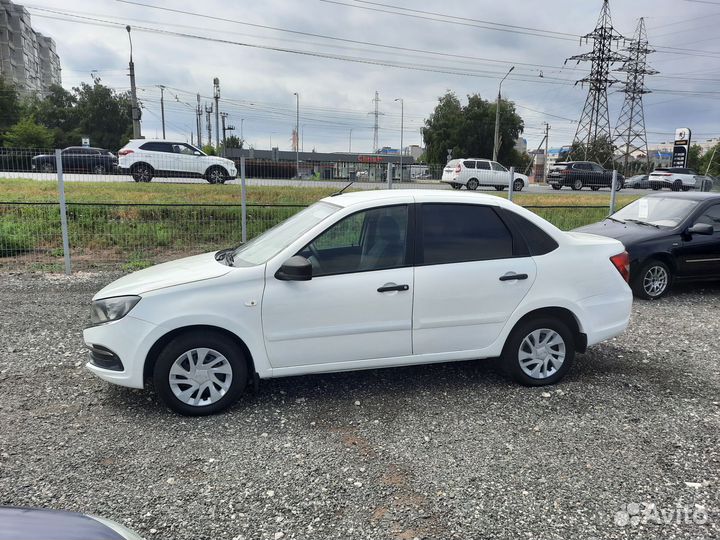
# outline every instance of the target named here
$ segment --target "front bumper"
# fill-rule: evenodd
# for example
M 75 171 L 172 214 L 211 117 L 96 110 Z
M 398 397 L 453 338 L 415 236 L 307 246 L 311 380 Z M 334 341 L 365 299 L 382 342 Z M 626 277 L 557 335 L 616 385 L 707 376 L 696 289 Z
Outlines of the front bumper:
M 135 388 L 144 388 L 144 364 L 151 346 L 166 332 L 162 327 L 128 315 L 120 320 L 84 329 L 83 336 L 85 344 L 90 350 L 91 359 L 86 365 L 87 369 L 100 378 L 114 384 Z

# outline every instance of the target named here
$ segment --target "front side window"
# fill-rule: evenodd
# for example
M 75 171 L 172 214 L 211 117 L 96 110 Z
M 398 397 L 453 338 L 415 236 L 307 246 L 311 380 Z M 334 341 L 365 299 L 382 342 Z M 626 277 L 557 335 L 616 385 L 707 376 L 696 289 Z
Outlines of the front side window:
M 326 230 L 298 253 L 307 258 L 313 264 L 313 277 L 396 268 L 407 264 L 407 245 L 408 207 L 404 205 L 378 208 L 358 212 L 343 219 Z
M 494 209 L 488 206 L 455 204 L 422 204 L 420 214 L 421 225 L 419 233 L 420 239 L 420 250 L 417 263 L 426 265 L 488 260 L 513 257 L 513 242 L 511 234 Z
M 716 204 L 706 209 L 702 214 L 696 221 L 696 223 L 701 223 L 708 224 L 712 225 L 715 233 L 720 232 L 720 204 Z
M 491 163 L 493 171 L 508 172 L 506 168 L 502 165 L 496 162 L 493 162 Z

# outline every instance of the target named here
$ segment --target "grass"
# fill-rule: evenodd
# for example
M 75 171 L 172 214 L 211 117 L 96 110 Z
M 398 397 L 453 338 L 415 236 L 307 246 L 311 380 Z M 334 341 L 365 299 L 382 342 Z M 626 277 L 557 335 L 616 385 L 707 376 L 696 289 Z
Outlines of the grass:
M 70 244 L 74 268 L 116 265 L 128 271 L 141 268 L 160 261 L 237 244 L 241 238 L 240 219 L 240 186 L 232 185 L 219 186 L 203 184 L 148 184 L 88 182 L 66 184 Z M 49 205 L 0 205 L 0 266 L 26 261 L 29 268 L 51 266 L 62 258 L 57 182 L 2 178 L 0 182 L 0 202 L 45 202 Z M 306 205 L 332 193 L 336 188 L 271 187 L 247 187 L 247 197 L 249 206 L 247 238 L 251 238 L 289 217 Z M 562 229 L 570 229 L 600 220 L 607 215 L 610 196 L 570 193 L 516 194 L 514 201 L 532 210 Z M 626 204 L 638 197 L 619 195 L 618 206 Z M 182 203 L 205 205 L 231 204 L 236 206 L 161 206 Z M 504 196 L 508 194 L 487 191 L 488 194 Z M 129 206 L 133 204 L 149 204 L 158 206 Z

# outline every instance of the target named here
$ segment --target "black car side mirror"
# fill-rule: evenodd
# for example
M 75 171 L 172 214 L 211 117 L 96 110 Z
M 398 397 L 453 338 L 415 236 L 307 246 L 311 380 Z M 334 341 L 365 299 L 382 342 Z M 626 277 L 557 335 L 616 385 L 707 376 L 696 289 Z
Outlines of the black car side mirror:
M 712 225 L 704 223 L 696 223 L 687 230 L 687 234 L 711 235 L 714 233 L 714 229 Z
M 275 274 L 276 279 L 286 281 L 308 281 L 312 279 L 312 265 L 310 261 L 302 256 L 297 255 L 288 259 Z

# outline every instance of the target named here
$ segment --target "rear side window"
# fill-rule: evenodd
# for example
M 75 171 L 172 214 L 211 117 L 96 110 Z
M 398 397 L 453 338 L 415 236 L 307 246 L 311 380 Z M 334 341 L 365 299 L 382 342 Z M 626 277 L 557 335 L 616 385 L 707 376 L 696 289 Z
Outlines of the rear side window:
M 513 240 L 510 232 L 498 215 L 490 206 L 451 204 L 421 204 L 420 209 L 418 265 L 428 265 L 509 258 L 513 257 Z
M 147 142 L 140 146 L 140 149 L 148 151 L 174 153 L 172 145 L 167 143 L 153 142 Z
M 486 161 L 478 161 L 477 164 L 476 168 L 479 169 L 486 170 L 490 170 L 491 168 L 490 163 Z
M 558 246 L 556 241 L 539 227 L 530 221 L 514 212 L 509 210 L 503 210 L 502 215 L 505 220 L 514 230 L 516 234 L 523 238 L 527 246 L 529 254 L 534 256 L 538 256 L 546 254 L 555 250 Z
M 473 161 L 463 161 L 463 164 L 465 168 L 474 169 L 475 167 L 475 162 Z
M 573 167 L 574 169 L 581 170 L 592 170 L 592 166 L 588 163 L 576 163 Z

